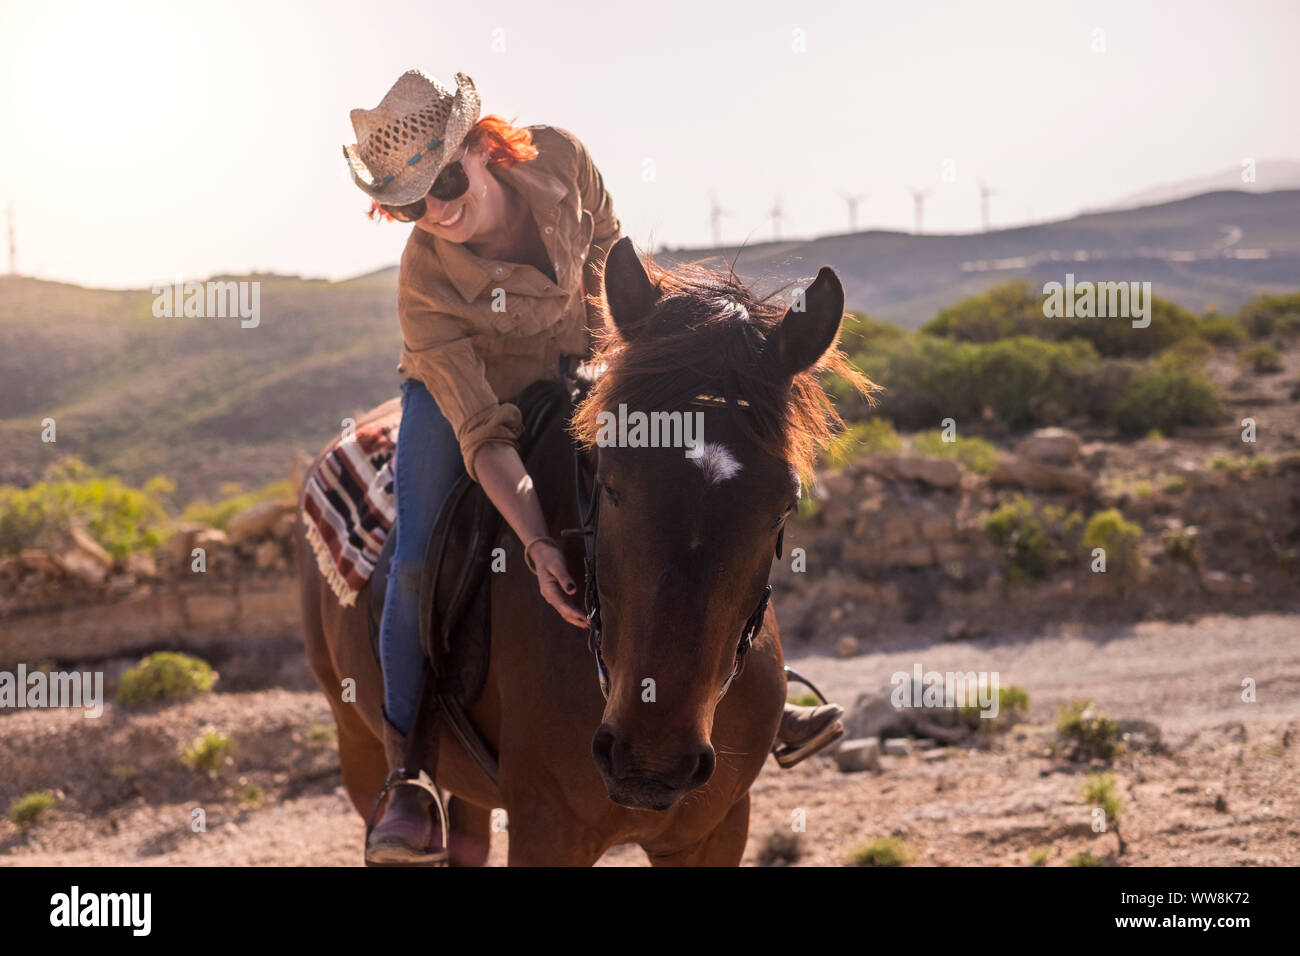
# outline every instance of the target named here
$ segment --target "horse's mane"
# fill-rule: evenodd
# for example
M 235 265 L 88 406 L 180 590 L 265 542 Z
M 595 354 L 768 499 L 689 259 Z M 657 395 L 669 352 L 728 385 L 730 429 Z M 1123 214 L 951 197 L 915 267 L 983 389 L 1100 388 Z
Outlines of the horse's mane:
M 691 263 L 667 271 L 646 257 L 647 275 L 661 291 L 649 328 L 632 343 L 621 339 L 611 319 L 606 321 L 592 363 L 605 369 L 575 412 L 569 428 L 577 441 L 589 448 L 597 442 L 600 412 L 620 407 L 648 412 L 682 410 L 699 394 L 724 397 L 747 435 L 773 456 L 789 461 L 802 477 L 810 479 L 818 447 L 825 448 L 844 424 L 819 380 L 824 373 L 836 373 L 868 397 L 875 386 L 850 363 L 836 341 L 814 367 L 794 376 L 787 386 L 764 346 L 767 333 L 781 322 L 789 306 L 779 303 L 790 284 L 758 299 L 731 269 L 725 275 Z

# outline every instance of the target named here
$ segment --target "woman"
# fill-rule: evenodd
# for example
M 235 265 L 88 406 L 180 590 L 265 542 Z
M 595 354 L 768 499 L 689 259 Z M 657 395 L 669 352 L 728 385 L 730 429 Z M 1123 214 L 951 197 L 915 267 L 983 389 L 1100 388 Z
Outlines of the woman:
M 372 200 L 371 215 L 415 224 L 403 253 L 398 280 L 398 314 L 404 342 L 398 370 L 402 379 L 402 415 L 395 462 L 396 536 L 379 638 L 385 693 L 385 747 L 391 771 L 402 767 L 417 701 L 422 664 L 418 622 L 418 594 L 426 543 L 443 501 L 461 474 L 470 473 L 523 543 L 526 565 L 537 575 L 541 594 L 568 623 L 586 629 L 586 615 L 568 598 L 578 590 L 557 543 L 548 536 L 542 511 L 515 445 L 522 426 L 519 408 L 502 400 L 555 373 L 567 356 L 587 356 L 591 330 L 601 324 L 600 311 L 587 297 L 601 297 L 600 270 L 621 229 L 603 180 L 582 143 L 566 130 L 540 125 L 518 130 L 497 116 L 480 117 L 480 99 L 470 78 L 457 72 L 454 93 L 417 70 L 404 74 L 375 109 L 351 112 L 357 143 L 344 149 L 357 184 Z M 438 863 L 447 857 L 430 793 L 412 779 L 413 786 L 393 786 L 386 810 L 367 840 L 367 863 Z M 839 708 L 789 709 L 780 738 L 788 744 L 825 746 Z

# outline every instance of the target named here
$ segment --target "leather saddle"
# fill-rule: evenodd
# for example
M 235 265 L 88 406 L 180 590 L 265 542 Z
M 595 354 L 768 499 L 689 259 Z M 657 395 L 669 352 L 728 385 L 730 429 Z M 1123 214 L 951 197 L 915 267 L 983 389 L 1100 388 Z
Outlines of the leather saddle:
M 433 680 L 433 692 L 452 727 L 482 765 L 488 759 L 494 769 L 495 760 L 468 721 L 465 711 L 477 700 L 485 684 L 490 654 L 490 573 L 498 546 L 509 549 L 515 540 L 481 486 L 463 474 L 443 505 L 427 545 L 420 595 L 421 642 Z M 520 409 L 524 427 L 519 440 L 520 457 L 528 468 L 538 441 L 559 417 L 571 413 L 573 397 L 568 383 L 544 379 L 529 386 L 513 401 Z M 379 632 L 396 534 L 389 534 L 370 579 L 370 647 L 379 661 Z

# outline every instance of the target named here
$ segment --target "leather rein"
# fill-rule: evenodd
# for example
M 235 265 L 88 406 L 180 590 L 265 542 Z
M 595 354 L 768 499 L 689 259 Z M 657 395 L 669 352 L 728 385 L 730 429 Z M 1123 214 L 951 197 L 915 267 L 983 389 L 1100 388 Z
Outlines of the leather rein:
M 588 477 L 583 466 L 582 449 L 575 449 L 575 465 L 578 511 L 582 524 L 579 528 L 561 530 L 562 537 L 582 536 L 584 540 L 585 599 L 589 629 L 589 647 L 595 659 L 600 689 L 605 699 L 609 700 L 610 678 L 602 654 L 602 624 L 599 588 L 596 575 L 596 545 L 601 489 L 599 483 Z M 723 683 L 717 698 L 719 702 L 743 671 L 745 658 L 762 626 L 772 590 L 771 584 L 766 584 L 754 609 L 742 629 L 733 670 Z M 776 542 L 775 555 L 778 560 L 782 557 L 784 528 L 781 529 Z M 710 396 L 699 396 L 697 402 L 715 404 L 718 400 Z

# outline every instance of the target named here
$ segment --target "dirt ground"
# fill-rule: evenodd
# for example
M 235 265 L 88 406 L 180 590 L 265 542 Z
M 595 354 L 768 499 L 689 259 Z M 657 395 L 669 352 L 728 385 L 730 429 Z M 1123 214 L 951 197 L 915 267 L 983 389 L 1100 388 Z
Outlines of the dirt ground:
M 863 691 L 878 691 L 899 670 L 989 670 L 1031 694 L 1029 719 L 984 749 L 945 748 L 884 759 L 880 772 L 840 774 L 830 758 L 820 756 L 786 772 L 770 761 L 753 789 L 753 818 L 745 863 L 755 865 L 770 834 L 791 834 L 796 815 L 807 821 L 798 838 L 795 865 L 842 865 L 853 848 L 883 836 L 900 835 L 915 848 L 918 865 L 1028 865 L 1031 851 L 1048 848 L 1047 865 L 1061 865 L 1079 850 L 1113 858 L 1115 834 L 1093 832 L 1079 789 L 1090 768 L 1050 756 L 1054 717 L 1061 703 L 1085 696 L 1111 717 L 1145 719 L 1159 724 L 1168 753 L 1133 753 L 1111 766 L 1119 785 L 1126 852 L 1117 862 L 1129 865 L 1298 865 L 1300 857 L 1300 614 L 1261 614 L 1101 628 L 1058 626 L 1044 633 L 935 644 L 930 629 L 901 634 L 846 661 L 822 651 L 790 650 L 790 662 L 847 706 Z M 273 661 L 231 660 L 222 665 L 224 691 L 146 713 L 128 713 L 110 703 L 102 719 L 85 721 L 78 712 L 10 711 L 0 721 L 0 802 L 43 788 L 56 791 L 57 802 L 36 825 L 24 828 L 0 819 L 0 863 L 13 865 L 357 865 L 363 827 L 343 795 L 328 708 L 296 655 Z M 211 776 L 184 768 L 177 756 L 179 747 L 211 727 L 236 741 L 232 762 Z M 642 850 L 628 845 L 607 852 L 601 865 L 646 865 Z M 491 863 L 505 864 L 505 833 L 494 836 Z M 206 813 L 206 830 L 195 834 L 190 825 L 195 807 Z M 1255 681 L 1257 702 L 1242 702 L 1242 680 Z M 257 670 L 265 687 L 231 690 L 258 682 L 244 676 Z

